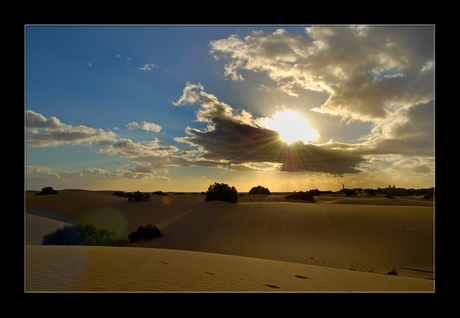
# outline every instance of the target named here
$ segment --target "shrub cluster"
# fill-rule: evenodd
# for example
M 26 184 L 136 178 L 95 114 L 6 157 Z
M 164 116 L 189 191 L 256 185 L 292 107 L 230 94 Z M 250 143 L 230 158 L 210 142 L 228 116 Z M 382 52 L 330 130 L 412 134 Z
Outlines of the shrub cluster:
M 216 200 L 225 201 L 233 203 L 237 203 L 238 201 L 238 193 L 234 186 L 230 187 L 229 185 L 222 183 L 217 183 L 217 182 L 212 185 L 210 185 L 207 192 L 206 191 L 206 196 L 205 201 L 209 201 Z
M 128 245 L 125 238 L 119 237 L 113 230 L 103 229 L 98 229 L 92 224 L 81 225 L 83 224 L 79 224 L 75 225 L 67 225 L 60 229 L 56 230 L 49 234 L 46 234 L 43 238 L 42 245 L 82 245 L 105 246 L 126 246 Z
M 45 195 L 54 194 L 58 194 L 58 191 L 54 190 L 52 187 L 48 186 L 43 188 L 42 189 L 40 192 L 36 192 L 35 195 Z
M 148 201 L 150 196 L 150 194 L 148 193 L 144 193 L 137 191 L 133 193 L 132 192 L 116 191 L 111 195 L 121 196 L 122 197 L 128 198 L 128 202 L 133 202 L 133 201 L 137 202 Z
M 128 197 L 128 202 L 133 202 L 133 201 L 137 202 L 148 201 L 150 196 L 150 194 L 148 193 L 144 193 L 137 191 L 133 193 L 128 193 L 127 192 L 126 197 Z
M 433 198 L 434 196 L 434 189 L 428 189 L 425 193 L 423 197 L 425 199 Z
M 155 226 L 150 223 L 145 226 L 139 226 L 137 230 L 138 231 L 134 231 L 129 234 L 128 238 L 130 242 L 135 243 L 140 239 L 150 239 L 156 237 L 160 237 L 161 233 L 159 229 Z
M 295 192 L 286 196 L 285 199 L 298 200 L 304 200 L 310 202 L 315 202 L 314 198 L 312 194 L 308 192 L 298 191 L 300 192 Z
M 170 195 L 161 191 L 156 191 L 151 194 L 162 196 L 168 196 Z
M 248 193 L 248 195 L 263 194 L 265 194 L 270 195 L 271 193 L 269 189 L 259 185 L 259 186 L 251 188 L 251 189 Z
M 345 196 L 357 195 L 355 194 L 357 194 L 355 190 L 351 189 L 349 190 L 347 190 L 345 194 Z

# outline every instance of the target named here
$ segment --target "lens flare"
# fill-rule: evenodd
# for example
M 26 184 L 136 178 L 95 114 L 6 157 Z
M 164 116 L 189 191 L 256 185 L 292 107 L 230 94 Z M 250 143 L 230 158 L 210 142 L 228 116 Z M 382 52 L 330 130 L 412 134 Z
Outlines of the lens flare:
M 95 209 L 84 212 L 78 219 L 78 223 L 83 224 L 87 224 L 91 223 L 95 225 L 96 228 L 114 230 L 118 235 L 122 236 L 127 228 L 127 223 L 123 213 L 115 209 L 108 207 L 100 207 Z

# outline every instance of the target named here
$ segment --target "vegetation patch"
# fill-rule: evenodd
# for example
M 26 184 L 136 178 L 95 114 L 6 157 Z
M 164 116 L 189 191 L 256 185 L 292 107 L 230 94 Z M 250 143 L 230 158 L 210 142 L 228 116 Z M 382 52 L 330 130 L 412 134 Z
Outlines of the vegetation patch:
M 251 188 L 251 189 L 248 193 L 248 195 L 264 194 L 269 195 L 271 194 L 270 190 L 267 188 L 259 185 L 259 186 Z
M 233 203 L 237 203 L 238 201 L 238 193 L 235 187 L 231 187 L 227 184 L 221 183 L 217 183 L 217 182 L 212 185 L 210 185 L 207 192 L 206 191 L 206 196 L 205 201 L 209 201 L 216 200 L 225 201 Z
M 355 190 L 354 189 L 350 189 L 346 191 L 345 196 L 350 196 L 355 195 L 357 194 Z
M 155 195 L 164 196 L 168 196 L 170 195 L 161 191 L 156 191 L 151 194 Z
M 92 223 L 83 225 L 82 224 L 72 225 L 67 225 L 60 229 L 58 229 L 49 234 L 46 234 L 43 238 L 42 245 L 81 245 L 104 246 L 131 246 L 126 238 L 120 237 L 113 230 L 105 229 L 97 229 Z
M 398 274 L 396 270 L 394 269 L 393 269 L 386 274 L 388 275 L 393 275 L 397 276 Z
M 128 202 L 139 202 L 148 201 L 150 196 L 150 194 L 148 193 L 143 193 L 137 190 L 136 192 L 132 192 L 116 191 L 113 193 L 111 194 L 114 195 L 123 197 L 128 198 Z
M 58 191 L 54 190 L 52 187 L 48 186 L 43 188 L 42 189 L 40 192 L 36 192 L 35 195 L 43 195 L 58 194 Z
M 162 236 L 161 232 L 160 231 L 157 227 L 150 223 L 145 226 L 139 226 L 137 230 L 130 233 L 128 237 L 130 243 L 135 243 L 140 239 L 151 239 L 153 238 Z
M 287 200 L 303 200 L 309 202 L 315 202 L 314 198 L 312 194 L 308 192 L 298 191 L 300 192 L 295 192 L 291 194 L 289 194 L 284 198 Z

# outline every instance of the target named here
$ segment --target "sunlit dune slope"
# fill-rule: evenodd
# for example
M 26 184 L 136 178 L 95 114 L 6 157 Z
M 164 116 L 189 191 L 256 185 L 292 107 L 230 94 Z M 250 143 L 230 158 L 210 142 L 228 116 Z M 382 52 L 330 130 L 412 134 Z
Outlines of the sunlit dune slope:
M 401 276 L 430 279 L 434 279 L 434 208 L 430 206 L 397 205 L 393 206 L 369 204 L 362 203 L 380 199 L 358 199 L 360 204 L 332 204 L 334 200 L 313 203 L 283 202 L 282 196 L 268 196 L 254 199 L 249 196 L 242 196 L 237 204 L 219 201 L 204 202 L 204 196 L 191 194 L 166 197 L 151 195 L 149 202 L 127 202 L 126 198 L 114 196 L 111 191 L 62 190 L 57 195 L 39 196 L 26 196 L 26 213 L 68 223 L 92 223 L 101 228 L 109 228 L 126 237 L 139 226 L 151 223 L 159 227 L 164 236 L 148 241 L 140 241 L 135 244 L 142 247 L 196 251 L 258 258 L 381 274 L 385 274 L 394 269 Z M 29 220 L 26 224 L 28 242 L 37 242 L 40 238 L 32 238 L 36 225 Z M 354 199 L 339 197 L 336 201 Z M 404 200 L 405 205 L 412 200 Z
M 147 292 L 328 292 L 434 292 L 434 281 L 429 280 L 367 273 L 362 272 L 237 256 L 177 250 L 115 247 L 75 246 L 31 246 L 26 249 L 27 257 L 25 283 L 25 292 Z

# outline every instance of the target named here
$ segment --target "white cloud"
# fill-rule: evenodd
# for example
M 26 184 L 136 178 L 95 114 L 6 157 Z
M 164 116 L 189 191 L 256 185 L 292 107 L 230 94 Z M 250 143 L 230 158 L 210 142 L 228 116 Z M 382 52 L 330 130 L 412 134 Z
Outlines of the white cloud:
M 202 85 L 200 84 L 192 84 L 189 82 L 187 82 L 182 94 L 176 102 L 172 102 L 173 105 L 177 106 L 189 104 L 194 104 L 198 102 L 200 98 L 200 92 L 204 89 Z
M 433 98 L 434 28 L 429 26 L 425 27 L 412 27 L 408 26 L 396 27 L 374 27 L 370 26 L 334 27 L 313 26 L 305 29 L 308 38 L 295 35 L 281 29 L 271 34 L 254 33 L 242 39 L 233 34 L 227 38 L 210 42 L 212 54 L 220 59 L 230 60 L 224 67 L 224 75 L 233 80 L 242 80 L 241 70 L 263 73 L 276 82 L 280 90 L 291 96 L 299 96 L 302 89 L 329 93 L 327 101 L 315 110 L 319 112 L 365 121 L 370 121 L 392 115 L 391 109 L 427 102 Z
M 27 177 L 35 178 L 38 177 L 56 178 L 59 179 L 60 177 L 59 173 L 55 172 L 54 170 L 47 167 L 39 166 L 26 166 L 26 173 Z
M 148 63 L 146 64 L 142 67 L 139 68 L 139 70 L 146 71 L 151 71 L 153 68 L 157 67 L 154 63 L 150 63 L 149 65 Z
M 137 143 L 134 142 L 129 139 L 121 139 L 116 142 L 100 150 L 99 152 L 108 155 L 116 155 L 122 157 L 132 158 L 142 156 L 165 157 L 169 156 L 179 150 L 176 146 L 162 146 L 162 142 L 157 139 L 152 140 L 147 142 Z
M 136 122 L 131 122 L 126 125 L 129 129 L 129 130 L 140 129 L 141 129 L 141 126 Z
M 26 126 L 26 142 L 28 146 L 40 147 L 57 146 L 68 143 L 77 144 L 86 143 L 91 144 L 95 142 L 99 145 L 103 145 L 115 140 L 116 140 L 116 134 L 109 130 L 105 131 L 101 129 L 97 129 L 81 125 L 77 126 L 74 126 L 61 123 L 59 119 L 55 117 L 46 118 L 42 115 L 29 110 L 25 112 Z
M 157 133 L 161 131 L 162 127 L 154 123 L 150 123 L 145 121 L 143 121 L 142 125 L 140 125 L 136 122 L 131 122 L 126 125 L 130 130 L 139 129 L 145 130 L 146 131 L 150 131 L 157 132 Z
M 147 131 L 160 132 L 162 127 L 158 125 L 153 123 L 149 123 L 144 121 L 142 125 L 142 129 Z

